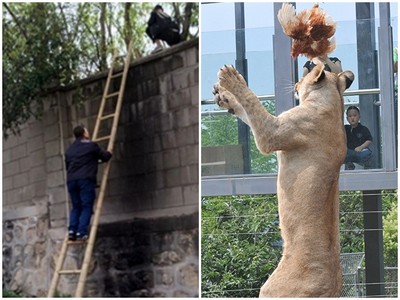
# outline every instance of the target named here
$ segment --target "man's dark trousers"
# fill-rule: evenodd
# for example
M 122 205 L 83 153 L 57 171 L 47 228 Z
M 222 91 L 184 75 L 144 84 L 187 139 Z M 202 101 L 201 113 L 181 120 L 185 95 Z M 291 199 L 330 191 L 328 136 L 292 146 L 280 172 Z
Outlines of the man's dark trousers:
M 80 236 L 88 235 L 88 228 L 89 226 L 96 194 L 95 190 L 96 186 L 96 182 L 90 179 L 78 179 L 76 180 L 72 180 L 67 182 L 68 190 L 71 198 L 72 206 L 69 225 L 69 231 L 72 231 Z

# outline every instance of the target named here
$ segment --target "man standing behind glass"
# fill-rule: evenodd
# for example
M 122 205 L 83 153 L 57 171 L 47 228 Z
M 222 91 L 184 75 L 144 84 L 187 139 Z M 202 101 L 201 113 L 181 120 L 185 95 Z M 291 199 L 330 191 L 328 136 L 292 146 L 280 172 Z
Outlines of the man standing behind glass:
M 69 227 L 69 240 L 86 240 L 88 237 L 88 229 L 92 213 L 93 206 L 96 196 L 95 192 L 98 166 L 98 161 L 106 162 L 110 160 L 112 155 L 109 151 L 102 150 L 99 145 L 91 141 L 88 130 L 82 126 L 76 126 L 73 131 L 75 137 L 75 141 L 67 150 L 65 154 L 65 158 L 67 173 L 67 185 L 72 204 L 72 209 L 70 214 Z

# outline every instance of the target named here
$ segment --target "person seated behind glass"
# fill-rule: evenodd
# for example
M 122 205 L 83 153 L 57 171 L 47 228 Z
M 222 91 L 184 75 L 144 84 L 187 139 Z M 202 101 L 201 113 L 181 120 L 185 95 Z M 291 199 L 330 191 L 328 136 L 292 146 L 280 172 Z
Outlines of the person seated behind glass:
M 355 106 L 349 106 L 346 112 L 347 118 L 349 125 L 345 125 L 345 129 L 347 138 L 347 150 L 346 157 L 344 162 L 346 170 L 354 170 L 355 168 L 354 163 L 361 164 L 366 168 L 372 156 L 372 151 L 368 148 L 372 141 L 372 136 L 368 128 L 360 123 L 360 113 L 359 109 Z
M 303 77 L 307 75 L 316 65 L 322 63 L 325 67 L 325 71 L 326 71 L 338 74 L 338 73 L 342 72 L 342 70 L 341 61 L 336 57 L 329 57 L 325 55 L 326 56 L 320 57 L 315 57 L 305 63 L 303 67 Z

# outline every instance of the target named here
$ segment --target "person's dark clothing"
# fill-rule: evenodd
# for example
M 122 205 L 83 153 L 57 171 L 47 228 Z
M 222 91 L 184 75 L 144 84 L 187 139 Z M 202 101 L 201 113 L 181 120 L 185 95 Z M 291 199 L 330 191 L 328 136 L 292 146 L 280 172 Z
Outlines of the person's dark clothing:
M 76 139 L 72 145 L 68 148 L 65 154 L 65 158 L 67 173 L 67 181 L 75 180 L 80 179 L 90 179 L 96 181 L 98 165 L 99 160 L 106 162 L 110 159 L 112 155 L 107 151 L 102 150 L 97 144 L 91 141 L 82 139 Z
M 355 168 L 353 163 L 357 163 L 365 166 L 363 168 L 370 168 L 370 161 L 372 157 L 372 151 L 368 147 L 363 149 L 361 152 L 356 152 L 354 149 L 362 144 L 368 140 L 372 141 L 372 136 L 368 128 L 364 126 L 359 123 L 357 127 L 353 128 L 349 125 L 345 125 L 345 128 L 347 140 L 347 151 L 344 163 L 346 164 L 345 169 L 352 170 Z
M 98 165 L 98 160 L 106 162 L 110 160 L 112 156 L 110 152 L 102 150 L 97 144 L 91 141 L 83 139 L 76 139 L 74 143 L 67 149 L 65 156 L 67 175 L 67 187 L 71 198 L 72 206 L 69 223 L 69 234 L 73 236 L 82 237 L 87 235 L 92 213 L 92 210 L 96 195 L 95 190 Z
M 93 205 L 95 200 L 96 196 L 95 192 L 96 182 L 90 179 L 79 179 L 75 180 L 69 181 L 67 183 L 68 190 L 71 198 L 72 206 L 69 223 L 69 231 L 74 233 L 82 237 L 87 235 L 91 217 Z
M 317 65 L 310 60 L 304 64 L 303 68 L 307 68 L 308 72 L 312 72 L 310 71 Z M 329 57 L 330 60 L 334 63 L 338 62 L 336 61 L 341 61 L 336 57 Z M 325 65 L 325 71 L 331 72 L 331 68 L 326 64 Z
M 164 12 L 160 10 L 153 10 L 147 24 L 148 26 L 146 30 L 147 35 L 151 38 L 153 42 L 158 39 L 163 40 L 170 46 L 177 44 L 180 42 L 179 26 L 173 21 L 169 15 Z
M 347 148 L 353 150 L 357 147 L 361 145 L 368 140 L 372 141 L 372 136 L 368 128 L 360 123 L 359 123 L 357 127 L 353 128 L 349 125 L 345 125 L 345 129 L 347 138 Z

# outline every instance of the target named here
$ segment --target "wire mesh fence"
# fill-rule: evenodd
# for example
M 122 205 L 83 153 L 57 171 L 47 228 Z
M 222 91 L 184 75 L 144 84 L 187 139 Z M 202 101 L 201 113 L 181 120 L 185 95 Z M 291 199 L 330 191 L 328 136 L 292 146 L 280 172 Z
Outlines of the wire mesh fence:
M 362 265 L 364 257 L 364 253 L 343 253 L 340 258 L 341 258 L 342 277 L 343 283 L 341 297 L 355 297 L 357 298 L 362 296 L 363 292 L 359 284 L 360 282 L 359 274 L 359 270 Z
M 276 195 L 248 195 L 244 196 L 214 197 L 206 197 L 202 199 L 201 236 L 202 266 L 201 297 L 257 297 L 261 286 L 276 267 L 280 259 L 284 241 L 280 238 L 279 220 Z M 385 281 L 385 296 L 397 297 L 397 230 L 397 191 L 382 191 L 382 210 L 363 212 L 362 192 L 342 192 L 340 198 L 341 209 L 340 218 L 341 262 L 343 270 L 343 286 L 342 297 L 366 297 L 366 291 L 365 287 L 364 234 L 371 231 L 383 230 L 384 242 Z M 381 214 L 383 219 L 383 229 L 364 229 L 363 218 L 366 213 L 371 214 Z
M 385 278 L 385 288 L 386 296 L 390 297 L 394 297 L 397 298 L 398 296 L 398 267 L 386 267 L 385 270 L 384 274 Z
M 384 297 L 394 298 L 398 298 L 398 267 L 384 267 L 384 288 L 385 292 Z M 360 292 L 359 297 L 367 297 L 366 292 L 366 272 L 365 268 L 361 267 L 358 270 L 358 281 L 355 288 Z M 379 283 L 368 283 L 371 284 L 382 284 L 378 282 Z

